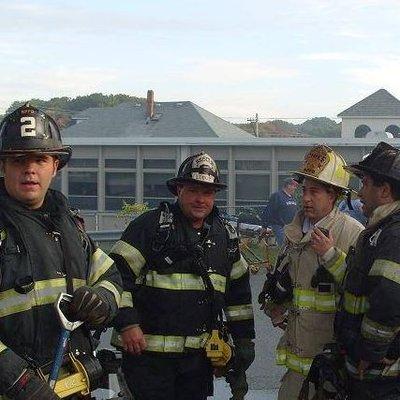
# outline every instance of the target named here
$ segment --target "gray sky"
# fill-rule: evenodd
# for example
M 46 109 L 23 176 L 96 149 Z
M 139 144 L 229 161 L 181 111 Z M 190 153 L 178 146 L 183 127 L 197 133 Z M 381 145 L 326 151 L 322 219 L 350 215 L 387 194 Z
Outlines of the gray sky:
M 400 34 L 400 1 L 382 0 L 287 0 L 282 2 L 266 0 L 219 0 L 178 0 L 50 1 L 0 0 L 0 114 L 15 100 L 83 95 L 95 92 L 122 93 L 146 97 L 147 89 L 153 89 L 157 101 L 189 100 L 231 121 L 244 120 L 258 112 L 262 118 L 308 118 L 316 116 L 335 117 L 339 112 L 380 88 L 385 88 L 400 99 L 400 55 L 398 41 Z

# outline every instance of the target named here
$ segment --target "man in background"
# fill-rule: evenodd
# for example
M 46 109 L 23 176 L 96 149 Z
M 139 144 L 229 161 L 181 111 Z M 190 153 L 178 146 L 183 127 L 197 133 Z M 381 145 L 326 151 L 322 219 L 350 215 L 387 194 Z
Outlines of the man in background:
M 278 245 L 281 246 L 284 240 L 284 226 L 292 221 L 298 209 L 296 200 L 293 196 L 298 186 L 297 182 L 291 178 L 286 178 L 283 183 L 283 187 L 278 191 L 271 195 L 264 216 L 264 227 L 269 226 L 272 228 Z

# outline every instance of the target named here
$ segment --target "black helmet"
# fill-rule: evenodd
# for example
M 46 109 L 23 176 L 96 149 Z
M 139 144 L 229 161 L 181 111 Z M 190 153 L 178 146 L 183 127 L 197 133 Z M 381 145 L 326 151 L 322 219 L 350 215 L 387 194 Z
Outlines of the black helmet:
M 63 146 L 59 129 L 55 121 L 49 115 L 27 103 L 5 117 L 0 126 L 0 136 L 1 140 L 0 151 L 0 159 L 26 155 L 32 153 L 41 153 L 58 156 L 59 160 L 59 164 L 58 169 L 61 169 L 67 163 L 71 156 L 72 150 L 70 146 Z
M 167 181 L 167 185 L 170 191 L 175 195 L 177 195 L 176 186 L 181 183 L 193 183 L 210 185 L 218 189 L 225 189 L 226 185 L 220 182 L 219 170 L 214 160 L 208 154 L 201 152 L 187 158 L 180 166 L 177 176 Z
M 400 183 L 400 150 L 392 146 L 385 142 L 380 142 L 373 150 L 370 154 L 366 156 L 363 160 L 356 164 L 350 165 L 344 168 L 354 174 L 359 176 L 364 174 L 373 175 L 377 175 L 391 179 Z

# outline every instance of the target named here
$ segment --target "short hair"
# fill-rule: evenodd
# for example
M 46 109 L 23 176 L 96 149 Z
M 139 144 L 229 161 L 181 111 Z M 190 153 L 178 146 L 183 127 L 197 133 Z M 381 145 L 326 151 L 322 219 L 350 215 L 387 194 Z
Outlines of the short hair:
M 283 188 L 284 188 L 290 185 L 294 184 L 294 182 L 298 183 L 292 178 L 285 178 L 283 181 Z

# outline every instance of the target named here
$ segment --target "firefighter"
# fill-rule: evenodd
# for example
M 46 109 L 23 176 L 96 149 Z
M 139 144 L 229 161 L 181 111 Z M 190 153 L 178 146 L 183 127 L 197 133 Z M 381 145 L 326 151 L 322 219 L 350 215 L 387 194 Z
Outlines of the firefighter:
M 227 320 L 227 326 L 235 345 L 235 355 L 231 371 L 227 378 L 233 387 L 234 400 L 242 400 L 247 390 L 244 373 L 254 358 L 254 324 L 248 268 L 239 251 L 237 234 L 233 227 L 223 220 L 214 204 L 216 192 L 227 186 L 220 182 L 218 169 L 213 159 L 207 154 L 201 152 L 187 158 L 180 167 L 177 176 L 167 181 L 167 187 L 178 198 L 174 204 L 162 203 L 158 209 L 149 211 L 132 221 L 110 253 L 122 274 L 124 291 L 119 313 L 113 324 L 119 333 L 124 351 L 122 367 L 130 389 L 137 400 L 165 400 L 184 399 L 203 400 L 212 394 L 212 371 L 215 360 L 208 358 L 206 350 L 211 331 L 218 327 L 223 338 L 220 313 L 223 309 Z M 217 374 L 224 373 L 218 367 Z
M 88 328 L 105 323 L 112 318 L 118 308 L 122 283 L 118 272 L 111 258 L 94 246 L 84 231 L 81 219 L 69 208 L 66 198 L 59 192 L 48 188 L 58 170 L 65 166 L 71 155 L 71 148 L 62 145 L 60 133 L 55 121 L 48 115 L 27 103 L 5 117 L 0 127 L 1 140 L 0 155 L 3 177 L 0 181 L 0 392 L 7 399 L 18 399 L 43 400 L 60 398 L 34 372 L 34 367 L 39 367 L 53 360 L 60 332 L 60 327 L 53 304 L 61 291 L 74 295 L 69 313 L 72 319 L 86 321 L 83 325 L 72 333 L 68 351 L 81 354 L 94 352 Z
M 334 204 L 347 188 L 350 175 L 343 169 L 345 162 L 341 156 L 326 146 L 319 145 L 312 148 L 305 158 L 302 167 L 295 174 L 302 187 L 302 209 L 295 217 L 292 223 L 285 226 L 285 241 L 280 251 L 274 273 L 269 275 L 259 299 L 267 315 L 271 318 L 273 325 L 286 329 L 277 347 L 277 364 L 286 366 L 287 370 L 282 379 L 278 395 L 279 400 L 297 400 L 303 382 L 308 373 L 314 356 L 321 352 L 325 343 L 333 340 L 333 324 L 336 308 L 337 286 L 335 281 L 341 273 L 336 262 L 327 265 L 327 257 L 343 259 L 363 228 L 360 223 L 337 209 Z
M 346 259 L 347 269 L 343 285 L 343 294 L 335 323 L 335 332 L 340 343 L 344 346 L 346 354 L 346 367 L 351 380 L 351 399 L 400 399 L 399 367 L 400 363 L 400 256 L 399 248 L 400 244 L 400 150 L 381 141 L 370 154 L 357 164 L 352 165 L 346 168 L 362 180 L 362 186 L 359 192 L 359 196 L 363 204 L 363 211 L 368 218 L 367 226 Z

